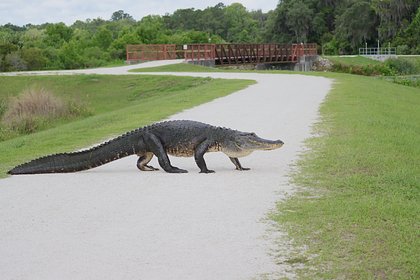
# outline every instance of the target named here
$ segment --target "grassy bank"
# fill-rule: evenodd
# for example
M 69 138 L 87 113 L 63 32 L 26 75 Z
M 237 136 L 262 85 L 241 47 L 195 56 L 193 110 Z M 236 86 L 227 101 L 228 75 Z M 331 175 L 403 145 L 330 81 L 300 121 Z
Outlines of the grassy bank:
M 356 65 L 361 66 L 374 65 L 378 65 L 382 64 L 382 62 L 361 56 L 328 56 L 324 57 L 326 58 L 334 63 L 341 63 L 347 65 Z
M 24 88 L 33 84 L 41 85 L 51 90 L 59 96 L 78 98 L 87 103 L 93 114 L 89 117 L 71 121 L 62 121 L 54 124 L 48 129 L 0 142 L 0 177 L 4 177 L 6 171 L 15 165 L 36 157 L 57 152 L 71 151 L 85 147 L 132 129 L 160 120 L 180 111 L 209 101 L 215 98 L 224 96 L 250 85 L 253 81 L 182 77 L 148 76 L 134 76 L 72 75 L 74 76 L 16 77 L 0 77 L 0 82 L 3 86 L 0 90 L 0 98 L 17 94 Z
M 322 120 L 316 127 L 316 131 L 321 136 L 310 139 L 307 144 L 312 150 L 303 156 L 293 180 L 297 185 L 305 187 L 298 195 L 278 205 L 278 212 L 273 218 L 287 228 L 298 245 L 306 245 L 308 250 L 296 254 L 292 261 L 303 262 L 308 266 L 301 271 L 301 277 L 307 279 L 419 279 L 420 245 L 419 231 L 420 225 L 420 150 L 419 146 L 420 134 L 420 93 L 418 89 L 389 83 L 385 81 L 360 76 L 340 74 L 325 74 L 335 79 L 336 84 L 321 107 Z
M 377 76 L 398 84 L 420 88 L 420 56 L 398 56 L 398 58 L 392 58 L 382 62 L 364 57 L 360 56 L 348 56 L 342 57 L 328 56 L 323 58 L 332 62 L 332 65 L 328 65 L 328 63 L 322 62 L 314 64 L 318 71 L 326 71 L 371 76 Z

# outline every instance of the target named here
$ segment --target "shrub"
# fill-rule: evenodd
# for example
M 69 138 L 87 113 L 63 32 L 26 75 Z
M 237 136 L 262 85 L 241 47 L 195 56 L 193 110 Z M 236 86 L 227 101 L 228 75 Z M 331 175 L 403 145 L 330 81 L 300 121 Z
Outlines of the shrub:
M 400 55 L 406 55 L 410 54 L 410 49 L 408 45 L 398 45 L 397 48 L 397 54 Z
M 41 49 L 37 48 L 25 48 L 21 49 L 21 56 L 24 61 L 25 61 L 27 68 L 27 70 L 39 70 L 44 68 L 47 63 L 47 59 L 43 54 Z
M 398 77 L 393 77 L 393 78 L 392 82 L 403 85 L 408 86 L 420 88 L 420 78 L 415 76 L 396 76 Z
M 395 72 L 400 75 L 407 75 L 416 74 L 416 65 L 410 61 L 405 59 L 389 59 L 385 61 L 385 65 L 387 66 Z
M 383 64 L 379 64 L 375 65 L 370 65 L 371 68 L 373 68 L 373 75 L 378 75 L 391 76 L 395 75 L 395 72 L 390 68 L 387 65 Z
M 331 68 L 331 71 L 334 72 L 346 73 L 359 75 L 370 76 L 380 76 L 378 75 L 390 76 L 394 75 L 393 69 L 389 68 L 388 66 L 383 64 L 365 65 L 349 65 L 337 62 L 334 62 Z
M 19 53 L 20 52 L 12 52 L 14 53 L 7 54 L 5 58 L 5 62 L 6 68 L 8 71 L 22 71 L 27 70 L 27 66 L 25 61 L 22 58 Z

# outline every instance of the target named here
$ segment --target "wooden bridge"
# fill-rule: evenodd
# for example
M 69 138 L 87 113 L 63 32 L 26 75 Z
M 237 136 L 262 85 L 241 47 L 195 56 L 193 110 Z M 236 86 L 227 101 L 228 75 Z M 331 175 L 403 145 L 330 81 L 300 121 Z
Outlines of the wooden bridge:
M 126 49 L 127 63 L 135 63 L 143 61 L 175 59 L 184 59 L 191 62 L 198 62 L 207 61 L 217 66 L 222 66 L 246 64 L 275 63 L 297 63 L 302 56 L 317 56 L 317 44 L 190 44 L 186 45 L 164 44 L 157 44 L 153 45 L 145 44 L 143 45 L 128 45 Z

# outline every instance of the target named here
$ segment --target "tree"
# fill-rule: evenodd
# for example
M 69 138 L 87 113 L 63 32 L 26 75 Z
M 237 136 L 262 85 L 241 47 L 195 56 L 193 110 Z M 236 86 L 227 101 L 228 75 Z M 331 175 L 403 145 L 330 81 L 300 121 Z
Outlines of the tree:
M 166 17 L 166 27 L 175 30 L 188 30 L 195 29 L 197 26 L 198 16 L 198 12 L 193 8 L 189 8 L 191 9 L 179 9 L 174 12 L 170 17 Z
M 146 16 L 140 21 L 136 30 L 139 37 L 142 42 L 147 44 L 166 43 L 167 39 L 165 34 L 167 31 L 165 28 L 163 19 L 159 16 Z
M 45 38 L 45 34 L 44 30 L 41 30 L 33 27 L 26 30 L 22 33 L 22 37 L 23 46 L 27 47 L 31 47 L 44 48 L 45 46 L 44 42 L 43 42 Z
M 242 4 L 238 3 L 234 3 L 225 8 L 224 12 L 226 20 L 226 27 L 227 33 L 225 38 L 228 42 L 239 43 L 245 43 L 256 42 L 258 41 L 257 22 L 252 18 L 250 14 Z
M 419 0 L 280 0 L 274 10 L 265 13 L 260 10 L 249 12 L 243 4 L 235 3 L 227 6 L 222 3 L 201 10 L 192 8 L 180 9 L 164 16 L 147 16 L 138 21 L 122 10 L 115 11 L 109 20 L 98 18 L 94 19 L 78 20 L 70 26 L 60 23 L 45 23 L 38 25 L 27 24 L 21 27 L 9 23 L 0 27 L 0 71 L 7 71 L 19 69 L 55 69 L 97 66 L 113 59 L 125 59 L 126 44 L 139 44 L 174 43 L 178 44 L 199 43 L 219 43 L 223 42 L 254 43 L 260 42 L 275 43 L 312 42 L 321 44 L 324 51 L 329 54 L 354 53 L 365 41 L 371 45 L 379 38 L 384 44 L 390 43 L 405 53 L 420 54 L 420 23 Z
M 282 1 L 280 1 L 275 10 L 268 13 L 267 22 L 266 27 L 263 34 L 265 42 L 282 43 L 287 43 L 293 41 L 293 32 L 291 31 L 286 23 L 288 6 Z
M 415 54 L 416 53 L 420 53 L 420 6 L 417 10 L 417 11 L 416 15 L 410 24 L 406 29 L 401 31 L 399 35 L 396 39 L 395 41 L 395 45 L 399 46 L 401 48 L 407 48 L 409 53 L 409 49 L 411 49 L 411 53 Z
M 43 54 L 42 50 L 38 48 L 34 47 L 29 47 L 31 48 L 22 48 L 21 51 L 20 55 L 22 59 L 25 63 L 27 68 L 27 70 L 39 70 L 44 69 L 47 63 L 47 59 Z
M 374 36 L 375 30 L 374 26 L 375 22 L 375 15 L 373 10 L 368 2 L 354 2 L 346 9 L 344 13 L 340 15 L 337 19 L 336 26 L 336 37 L 340 40 L 344 42 L 349 42 L 351 47 L 353 51 L 356 51 L 358 47 L 368 40 Z
M 197 24 L 200 28 L 199 30 L 213 34 L 216 34 L 226 39 L 226 20 L 225 16 L 224 11 L 226 7 L 223 3 L 219 3 L 213 7 L 209 7 L 202 11 L 200 15 L 198 24 Z
M 125 29 L 127 30 L 122 31 L 120 35 L 117 39 L 113 41 L 109 49 L 111 57 L 115 59 L 124 59 L 126 54 L 126 46 L 129 44 L 139 44 L 143 43 L 138 34 L 134 31 L 130 29 Z
M 83 67 L 81 52 L 79 48 L 77 46 L 77 42 L 73 41 L 69 41 L 71 42 L 65 42 L 62 46 L 59 51 L 59 57 L 60 61 L 64 68 L 65 69 L 74 69 Z
M 16 36 L 10 29 L 6 28 L 2 28 L 1 30 L 0 28 L 0 71 L 10 71 L 10 60 L 5 58 L 12 53 L 17 51 L 18 50 L 18 46 L 16 43 L 17 40 Z
M 56 47 L 60 47 L 63 43 L 68 42 L 69 42 L 72 36 L 73 30 L 69 27 L 67 27 L 64 23 L 60 22 L 62 23 L 52 24 L 48 24 L 45 30 L 46 37 L 45 38 L 46 44 L 49 45 Z
M 125 12 L 123 10 L 119 10 L 115 12 L 114 12 L 111 17 L 111 21 L 115 21 L 126 20 L 134 21 L 133 17 L 127 13 L 123 13 Z
M 380 22 L 378 29 L 379 33 L 379 38 L 383 41 L 390 41 L 397 35 L 399 30 L 406 28 L 414 17 L 417 10 L 420 4 L 418 0 L 372 0 L 372 6 L 378 16 L 379 16 Z
M 295 36 L 296 42 L 306 42 L 307 40 L 310 28 L 312 22 L 313 12 L 302 0 L 293 1 L 290 6 L 286 13 L 286 23 L 289 28 L 294 32 Z
M 101 27 L 95 35 L 94 38 L 95 45 L 96 45 L 102 49 L 103 50 L 107 50 L 108 48 L 111 44 L 113 40 L 112 36 L 112 32 L 105 27 Z

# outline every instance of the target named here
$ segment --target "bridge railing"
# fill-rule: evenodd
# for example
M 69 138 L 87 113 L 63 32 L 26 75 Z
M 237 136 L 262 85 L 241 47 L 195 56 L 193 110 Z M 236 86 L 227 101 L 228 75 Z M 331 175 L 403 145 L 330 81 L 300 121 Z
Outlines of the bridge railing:
M 214 61 L 214 65 L 256 64 L 261 63 L 293 63 L 298 61 L 299 57 L 306 55 L 317 55 L 317 44 L 191 44 L 183 45 L 167 44 L 165 45 L 159 44 L 153 45 L 127 45 L 127 63 L 133 62 L 153 60 L 172 59 L 177 59 L 182 58 L 188 61 Z
M 183 45 L 184 55 L 185 60 L 189 61 L 206 60 L 214 60 L 215 58 L 215 52 L 216 44 L 190 44 L 186 45 Z
M 183 58 L 183 51 L 179 45 L 173 44 L 140 44 L 138 45 L 127 45 L 126 50 L 126 59 L 128 63 L 135 62 L 143 61 L 160 60 L 174 59 Z
M 215 55 L 215 64 L 218 65 L 241 64 L 245 64 L 252 63 L 250 64 L 267 63 L 290 63 L 297 62 L 299 57 L 306 55 L 317 55 L 317 44 L 216 44 Z
M 215 60 L 215 64 L 218 65 L 240 64 L 253 63 L 263 63 L 272 62 L 287 61 L 292 59 L 292 50 L 290 45 L 270 44 L 217 44 L 215 52 L 216 55 Z

